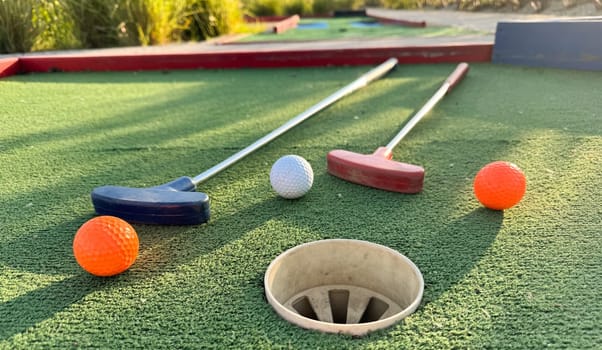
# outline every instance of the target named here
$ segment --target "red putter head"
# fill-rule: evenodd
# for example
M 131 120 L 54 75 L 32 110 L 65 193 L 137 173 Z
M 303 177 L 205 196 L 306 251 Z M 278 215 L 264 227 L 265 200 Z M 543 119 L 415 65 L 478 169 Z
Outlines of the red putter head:
M 390 191 L 405 193 L 417 193 L 422 190 L 424 179 L 424 168 L 414 165 L 392 161 L 392 150 L 395 146 L 453 87 L 459 83 L 469 70 L 468 64 L 460 63 L 439 89 L 429 100 L 410 120 L 394 138 L 384 147 L 380 147 L 372 155 L 364 155 L 342 150 L 331 151 L 327 156 L 328 173 L 348 181 L 367 186 Z
M 405 193 L 417 193 L 422 190 L 424 178 L 424 169 L 420 166 L 398 162 L 392 160 L 392 151 L 384 147 L 379 147 L 373 154 L 365 155 L 343 150 L 333 150 L 327 154 L 327 167 L 329 173 L 344 180 L 362 185 L 390 191 Z

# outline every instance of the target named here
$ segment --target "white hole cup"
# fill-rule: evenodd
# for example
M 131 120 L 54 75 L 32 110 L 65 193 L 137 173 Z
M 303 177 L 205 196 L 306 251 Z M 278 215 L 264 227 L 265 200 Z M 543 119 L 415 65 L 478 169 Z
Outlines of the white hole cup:
M 421 302 L 424 289 L 424 282 L 421 272 L 413 262 L 399 252 L 384 246 L 364 241 L 341 239 L 333 239 L 306 243 L 290 249 L 278 256 L 269 266 L 266 272 L 264 281 L 267 300 L 277 313 L 287 321 L 304 328 L 330 333 L 341 333 L 356 336 L 363 336 L 370 332 L 391 326 L 415 311 Z

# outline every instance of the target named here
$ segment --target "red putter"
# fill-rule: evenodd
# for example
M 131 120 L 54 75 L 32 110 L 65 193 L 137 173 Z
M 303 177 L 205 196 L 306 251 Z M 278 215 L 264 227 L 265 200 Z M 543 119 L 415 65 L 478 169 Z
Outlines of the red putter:
M 460 63 L 435 94 L 430 99 L 385 147 L 379 147 L 373 154 L 365 155 L 343 150 L 334 150 L 328 153 L 327 158 L 328 173 L 347 181 L 384 190 L 405 193 L 417 193 L 422 190 L 424 179 L 424 168 L 416 165 L 392 161 L 392 150 L 427 113 L 450 91 L 459 83 L 468 72 L 470 66 L 466 63 Z

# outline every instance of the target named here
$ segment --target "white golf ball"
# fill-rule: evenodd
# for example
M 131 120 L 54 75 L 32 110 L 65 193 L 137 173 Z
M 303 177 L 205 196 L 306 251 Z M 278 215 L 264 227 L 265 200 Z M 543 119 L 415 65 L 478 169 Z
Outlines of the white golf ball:
M 270 181 L 273 189 L 282 197 L 289 199 L 293 199 L 301 197 L 307 193 L 311 189 L 313 182 L 313 171 L 311 165 L 302 157 L 295 155 L 286 155 L 277 160 L 273 165 L 270 172 Z

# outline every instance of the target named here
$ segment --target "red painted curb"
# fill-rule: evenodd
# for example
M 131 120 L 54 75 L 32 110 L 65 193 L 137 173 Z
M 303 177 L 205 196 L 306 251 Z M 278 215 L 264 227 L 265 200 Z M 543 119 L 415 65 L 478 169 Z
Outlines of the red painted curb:
M 297 15 L 293 15 L 273 25 L 272 29 L 273 33 L 280 34 L 285 32 L 291 29 L 296 28 L 301 18 Z
M 262 23 L 269 22 L 276 22 L 283 21 L 291 16 L 286 15 L 276 16 L 255 16 L 245 15 L 244 20 L 249 23 L 264 22 Z M 333 18 L 332 14 L 313 14 L 311 15 L 303 15 L 302 17 L 305 19 L 324 19 Z
M 368 17 L 372 18 L 383 24 L 391 24 L 395 25 L 411 27 L 415 27 L 419 28 L 426 27 L 426 21 L 415 21 L 398 19 L 376 16 L 368 14 Z
M 269 51 L 214 52 L 167 54 L 106 55 L 99 56 L 81 55 L 65 55 L 29 56 L 18 58 L 0 60 L 0 76 L 7 76 L 19 73 L 46 72 L 63 71 L 67 72 L 86 71 L 133 71 L 156 70 L 203 69 L 261 68 L 373 65 L 392 57 L 398 58 L 400 64 L 478 62 L 491 62 L 493 44 L 447 44 L 421 47 L 389 47 L 344 49 Z
M 4 59 L 0 59 L 0 78 L 5 77 L 11 76 L 19 73 L 21 69 L 20 59 L 18 58 L 6 58 Z

